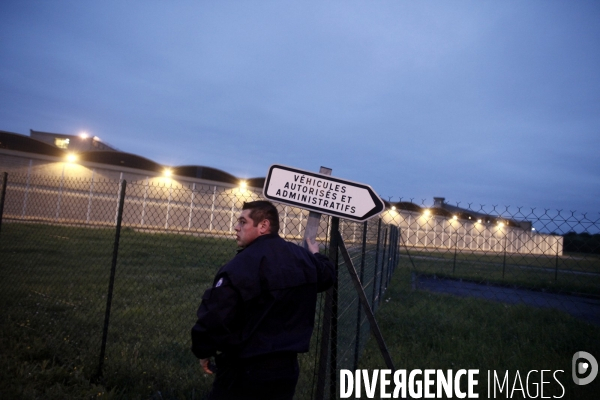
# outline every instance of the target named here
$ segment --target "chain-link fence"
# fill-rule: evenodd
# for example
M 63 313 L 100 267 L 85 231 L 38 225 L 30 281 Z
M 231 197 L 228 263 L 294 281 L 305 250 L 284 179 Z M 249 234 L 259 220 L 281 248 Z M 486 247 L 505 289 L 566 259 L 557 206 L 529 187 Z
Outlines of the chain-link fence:
M 400 247 L 396 271 L 377 316 L 396 368 L 411 371 L 419 370 L 456 371 L 466 369 L 479 371 L 477 390 L 480 398 L 550 397 L 569 399 L 596 399 L 600 388 L 598 379 L 585 386 L 578 385 L 571 376 L 579 373 L 573 355 L 582 350 L 598 357 L 600 349 L 600 215 L 519 207 L 461 207 L 448 204 L 437 198 L 432 205 L 403 202 L 389 203 L 381 218 L 387 225 L 399 227 Z M 384 366 L 376 346 L 369 344 L 358 366 L 371 371 Z M 551 383 L 543 374 L 554 373 Z
M 211 283 L 216 270 L 235 255 L 234 225 L 243 202 L 263 198 L 256 190 L 198 183 L 187 186 L 161 178 L 131 182 L 56 178 L 17 174 L 3 177 L 0 210 L 0 281 L 2 394 L 22 398 L 65 398 L 72 387 L 86 387 L 85 396 L 75 391 L 71 398 L 85 398 L 100 390 L 88 382 L 101 371 L 103 387 L 124 398 L 202 398 L 212 381 L 203 375 L 189 349 L 189 334 L 202 293 Z M 362 306 L 350 272 L 355 269 L 371 311 L 375 311 L 392 359 L 398 368 L 435 368 L 528 369 L 562 369 L 576 350 L 600 353 L 596 338 L 600 332 L 600 221 L 598 215 L 518 208 L 461 208 L 437 201 L 432 206 L 390 202 L 381 217 L 360 223 L 322 216 L 316 237 L 323 251 L 335 260 L 340 275 L 335 289 L 320 300 L 310 352 L 302 356 L 297 399 L 337 398 L 339 369 L 384 368 L 386 364 L 370 333 L 369 315 Z M 301 243 L 309 214 L 305 210 L 278 204 L 282 237 Z M 566 398 L 587 398 L 565 384 Z
M 203 398 L 212 381 L 202 374 L 190 350 L 190 332 L 202 294 L 211 284 L 217 269 L 235 255 L 234 224 L 244 202 L 262 198 L 258 191 L 233 187 L 195 184 L 184 186 L 174 181 L 153 182 L 148 180 L 134 182 L 5 175 L 4 210 L 0 227 L 0 306 L 2 310 L 0 339 L 5 350 L 2 361 L 5 372 L 2 385 L 4 393 L 21 397 L 60 397 L 69 387 L 90 379 L 123 396 L 146 398 Z M 335 397 L 336 373 L 341 368 L 355 368 L 369 336 L 369 325 L 344 262 L 340 257 L 338 285 L 320 303 L 310 352 L 300 357 L 301 375 L 297 390 L 297 398 Z M 323 252 L 338 257 L 330 248 L 330 240 L 338 230 L 359 275 L 372 310 L 380 303 L 398 259 L 399 229 L 379 219 L 358 223 L 322 216 L 317 236 Z M 301 243 L 308 218 L 308 211 L 278 204 L 281 222 L 280 235 L 291 241 Z
M 600 325 L 600 317 L 597 306 L 593 299 L 600 296 L 600 217 L 572 212 L 555 211 L 505 207 L 501 209 L 496 207 L 474 209 L 448 205 L 443 200 L 431 208 L 402 203 L 389 204 L 389 208 L 382 216 L 383 222 L 400 227 L 402 250 L 400 256 L 400 266 L 412 270 L 412 283 L 416 288 L 421 287 L 442 292 L 461 294 L 472 297 L 480 296 L 491 299 L 557 308 Z

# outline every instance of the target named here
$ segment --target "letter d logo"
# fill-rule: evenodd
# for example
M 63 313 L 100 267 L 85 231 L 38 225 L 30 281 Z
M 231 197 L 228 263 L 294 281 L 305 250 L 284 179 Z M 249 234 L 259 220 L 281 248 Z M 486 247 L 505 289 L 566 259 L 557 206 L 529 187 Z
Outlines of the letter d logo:
M 592 382 L 596 377 L 598 373 L 598 365 L 597 361 L 591 354 L 584 351 L 579 351 L 573 355 L 572 362 L 572 377 L 574 381 L 577 385 L 586 385 Z M 579 376 L 585 375 L 589 371 L 590 371 L 588 376 L 584 378 L 579 378 Z M 578 359 L 584 359 L 587 361 L 578 363 Z

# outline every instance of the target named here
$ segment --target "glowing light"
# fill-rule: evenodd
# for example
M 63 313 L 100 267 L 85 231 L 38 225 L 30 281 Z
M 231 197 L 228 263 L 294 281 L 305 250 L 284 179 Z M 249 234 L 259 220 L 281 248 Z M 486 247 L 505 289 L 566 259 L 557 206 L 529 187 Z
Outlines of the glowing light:
M 79 134 L 80 138 L 85 139 L 89 138 L 89 135 L 85 132 L 83 132 Z
M 479 219 L 478 218 L 477 223 L 481 224 L 483 222 L 481 221 L 483 220 Z
M 427 216 L 431 215 L 431 211 L 429 209 L 425 209 L 424 211 L 424 215 Z
M 68 149 L 70 141 L 70 139 L 66 138 L 65 139 L 61 138 L 55 138 L 54 140 L 54 144 L 59 148 L 64 149 Z
M 457 220 L 458 218 L 455 214 L 452 218 L 453 220 Z
M 246 191 L 247 187 L 247 182 L 245 181 L 240 181 L 239 187 L 239 191 L 242 193 L 244 193 Z
M 69 153 L 66 158 L 68 162 L 73 162 L 77 161 L 77 157 L 76 154 L 72 153 Z
M 396 207 L 394 206 L 392 206 L 391 210 L 394 211 L 396 210 Z
M 498 222 L 498 226 L 501 228 L 505 226 L 506 225 L 502 222 Z
M 172 170 L 169 168 L 165 168 L 163 172 L 163 175 L 166 177 L 168 177 L 172 176 Z
M 533 228 L 532 227 L 532 231 L 535 231 L 537 229 Z

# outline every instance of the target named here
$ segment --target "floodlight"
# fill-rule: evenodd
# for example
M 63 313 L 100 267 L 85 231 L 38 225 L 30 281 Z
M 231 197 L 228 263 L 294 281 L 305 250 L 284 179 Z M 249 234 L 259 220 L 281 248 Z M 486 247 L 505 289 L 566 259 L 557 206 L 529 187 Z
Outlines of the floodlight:
M 394 206 L 392 206 L 391 210 L 394 211 L 396 210 L 396 207 Z
M 170 177 L 172 174 L 172 170 L 169 168 L 165 168 L 163 172 L 163 175 L 167 177 Z
M 81 132 L 79 136 L 80 136 L 80 138 L 84 139 L 84 140 L 90 137 L 89 136 L 86 132 Z
M 66 158 L 68 162 L 73 162 L 77 161 L 77 157 L 76 154 L 72 153 L 68 153 Z

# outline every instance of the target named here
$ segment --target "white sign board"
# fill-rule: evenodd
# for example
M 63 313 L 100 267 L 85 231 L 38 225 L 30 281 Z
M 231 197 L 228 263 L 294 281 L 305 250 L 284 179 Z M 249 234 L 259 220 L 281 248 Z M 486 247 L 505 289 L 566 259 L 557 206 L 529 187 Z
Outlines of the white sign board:
M 263 190 L 264 196 L 271 200 L 330 215 L 357 221 L 364 221 L 377 215 L 383 211 L 385 207 L 383 202 L 370 186 L 336 178 L 330 176 L 279 165 L 272 165 L 269 170 Z

